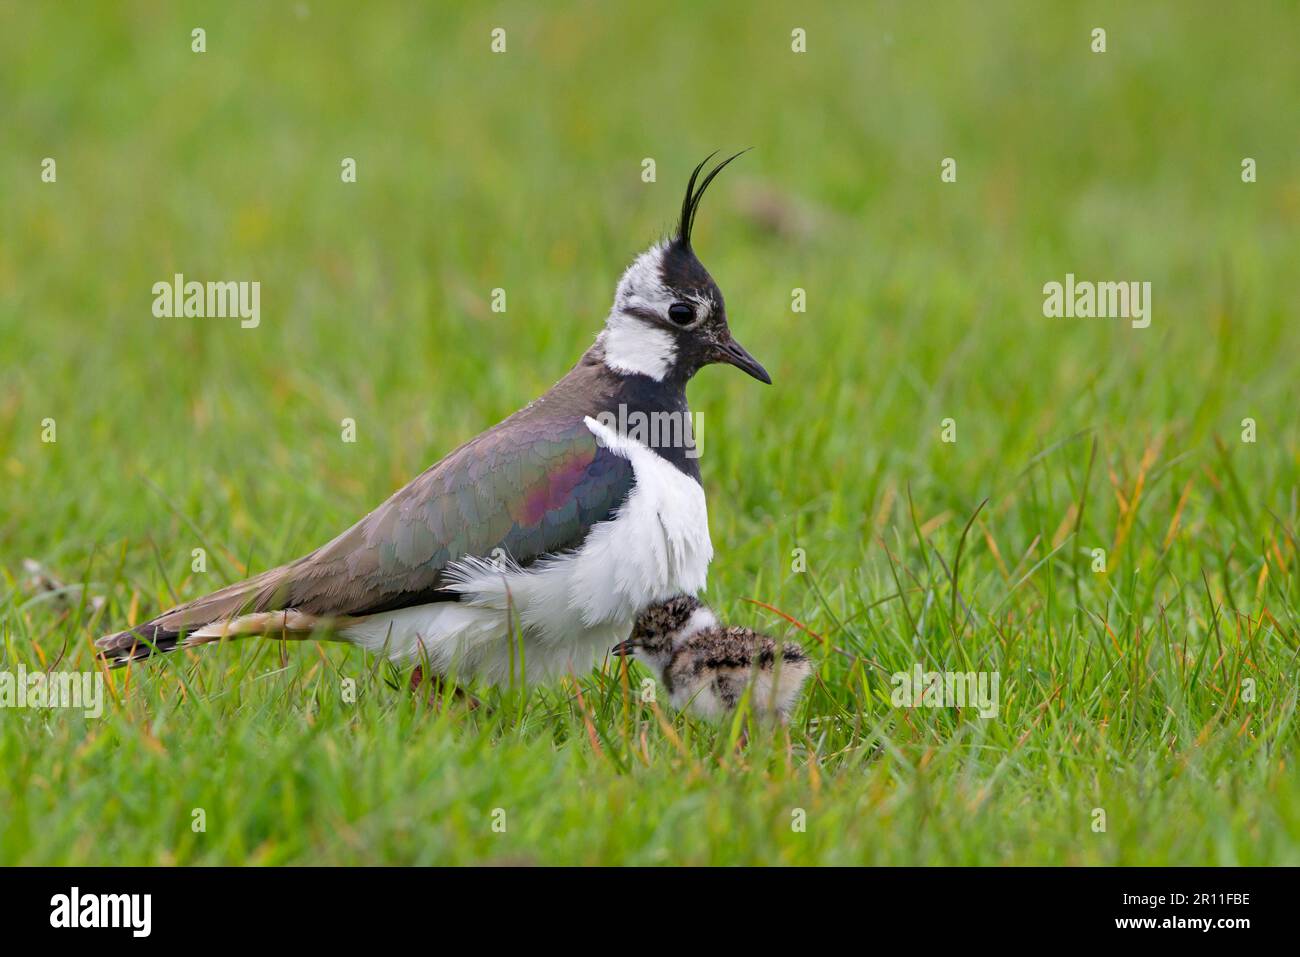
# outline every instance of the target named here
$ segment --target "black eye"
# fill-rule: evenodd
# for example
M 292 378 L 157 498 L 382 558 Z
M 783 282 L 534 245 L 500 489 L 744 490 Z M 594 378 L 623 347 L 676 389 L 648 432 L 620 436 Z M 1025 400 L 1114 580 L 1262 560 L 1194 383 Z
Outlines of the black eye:
M 678 302 L 671 305 L 668 311 L 669 318 L 675 323 L 682 326 L 688 325 L 694 321 L 694 314 L 693 309 L 688 304 Z

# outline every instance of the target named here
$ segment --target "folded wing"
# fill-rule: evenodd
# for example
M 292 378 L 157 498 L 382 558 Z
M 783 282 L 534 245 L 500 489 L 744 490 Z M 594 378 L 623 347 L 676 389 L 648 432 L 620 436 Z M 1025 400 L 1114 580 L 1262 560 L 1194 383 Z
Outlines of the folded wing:
M 629 462 L 600 446 L 579 417 L 554 420 L 515 417 L 508 427 L 487 431 L 431 467 L 348 530 L 305 557 L 166 612 L 146 624 L 98 640 L 103 653 L 121 663 L 174 647 L 179 637 L 214 623 L 246 615 L 292 609 L 298 622 L 376 613 L 455 597 L 445 589 L 447 567 L 459 558 L 506 556 L 523 567 L 544 556 L 579 547 L 592 526 L 612 517 L 632 489 L 634 478 Z

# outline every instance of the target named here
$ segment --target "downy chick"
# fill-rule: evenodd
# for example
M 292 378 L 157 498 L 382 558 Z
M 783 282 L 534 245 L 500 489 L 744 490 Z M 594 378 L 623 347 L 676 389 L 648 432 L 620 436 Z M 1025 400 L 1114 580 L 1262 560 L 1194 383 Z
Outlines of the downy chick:
M 754 714 L 787 720 L 812 667 L 802 647 L 793 643 L 779 644 L 772 638 L 748 628 L 721 625 L 713 611 L 691 595 L 680 595 L 644 610 L 636 620 L 631 636 L 612 650 L 615 656 L 629 656 L 647 666 L 667 692 L 674 709 L 686 708 L 702 718 L 721 718 L 735 708 L 748 685 L 753 684 L 750 701 Z

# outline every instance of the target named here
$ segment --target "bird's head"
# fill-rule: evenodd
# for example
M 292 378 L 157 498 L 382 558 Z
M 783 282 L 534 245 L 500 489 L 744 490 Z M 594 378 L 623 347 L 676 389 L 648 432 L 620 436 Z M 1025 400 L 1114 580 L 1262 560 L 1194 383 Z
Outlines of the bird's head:
M 672 658 L 674 650 L 686 640 L 701 630 L 717 626 L 718 621 L 712 610 L 694 596 L 683 594 L 651 606 L 643 611 L 635 621 L 630 637 L 611 651 L 616 656 L 629 656 L 661 672 Z
M 633 262 L 621 279 L 601 338 L 606 366 L 624 375 L 645 375 L 657 381 L 686 381 L 703 366 L 719 362 L 733 365 L 768 385 L 772 380 L 761 364 L 731 336 L 722 293 L 691 247 L 691 232 L 700 201 L 710 183 L 739 153 L 721 162 L 700 180 L 700 174 L 712 155 L 695 168 L 688 183 L 675 236 L 654 245 Z

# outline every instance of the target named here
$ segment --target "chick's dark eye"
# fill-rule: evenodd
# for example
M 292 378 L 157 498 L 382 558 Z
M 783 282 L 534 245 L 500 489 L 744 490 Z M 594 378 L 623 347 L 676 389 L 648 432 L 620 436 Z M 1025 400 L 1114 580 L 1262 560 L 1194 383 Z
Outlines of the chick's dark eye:
M 669 307 L 668 314 L 670 319 L 675 323 L 682 326 L 689 325 L 694 319 L 694 312 L 691 306 L 684 303 L 674 303 Z

